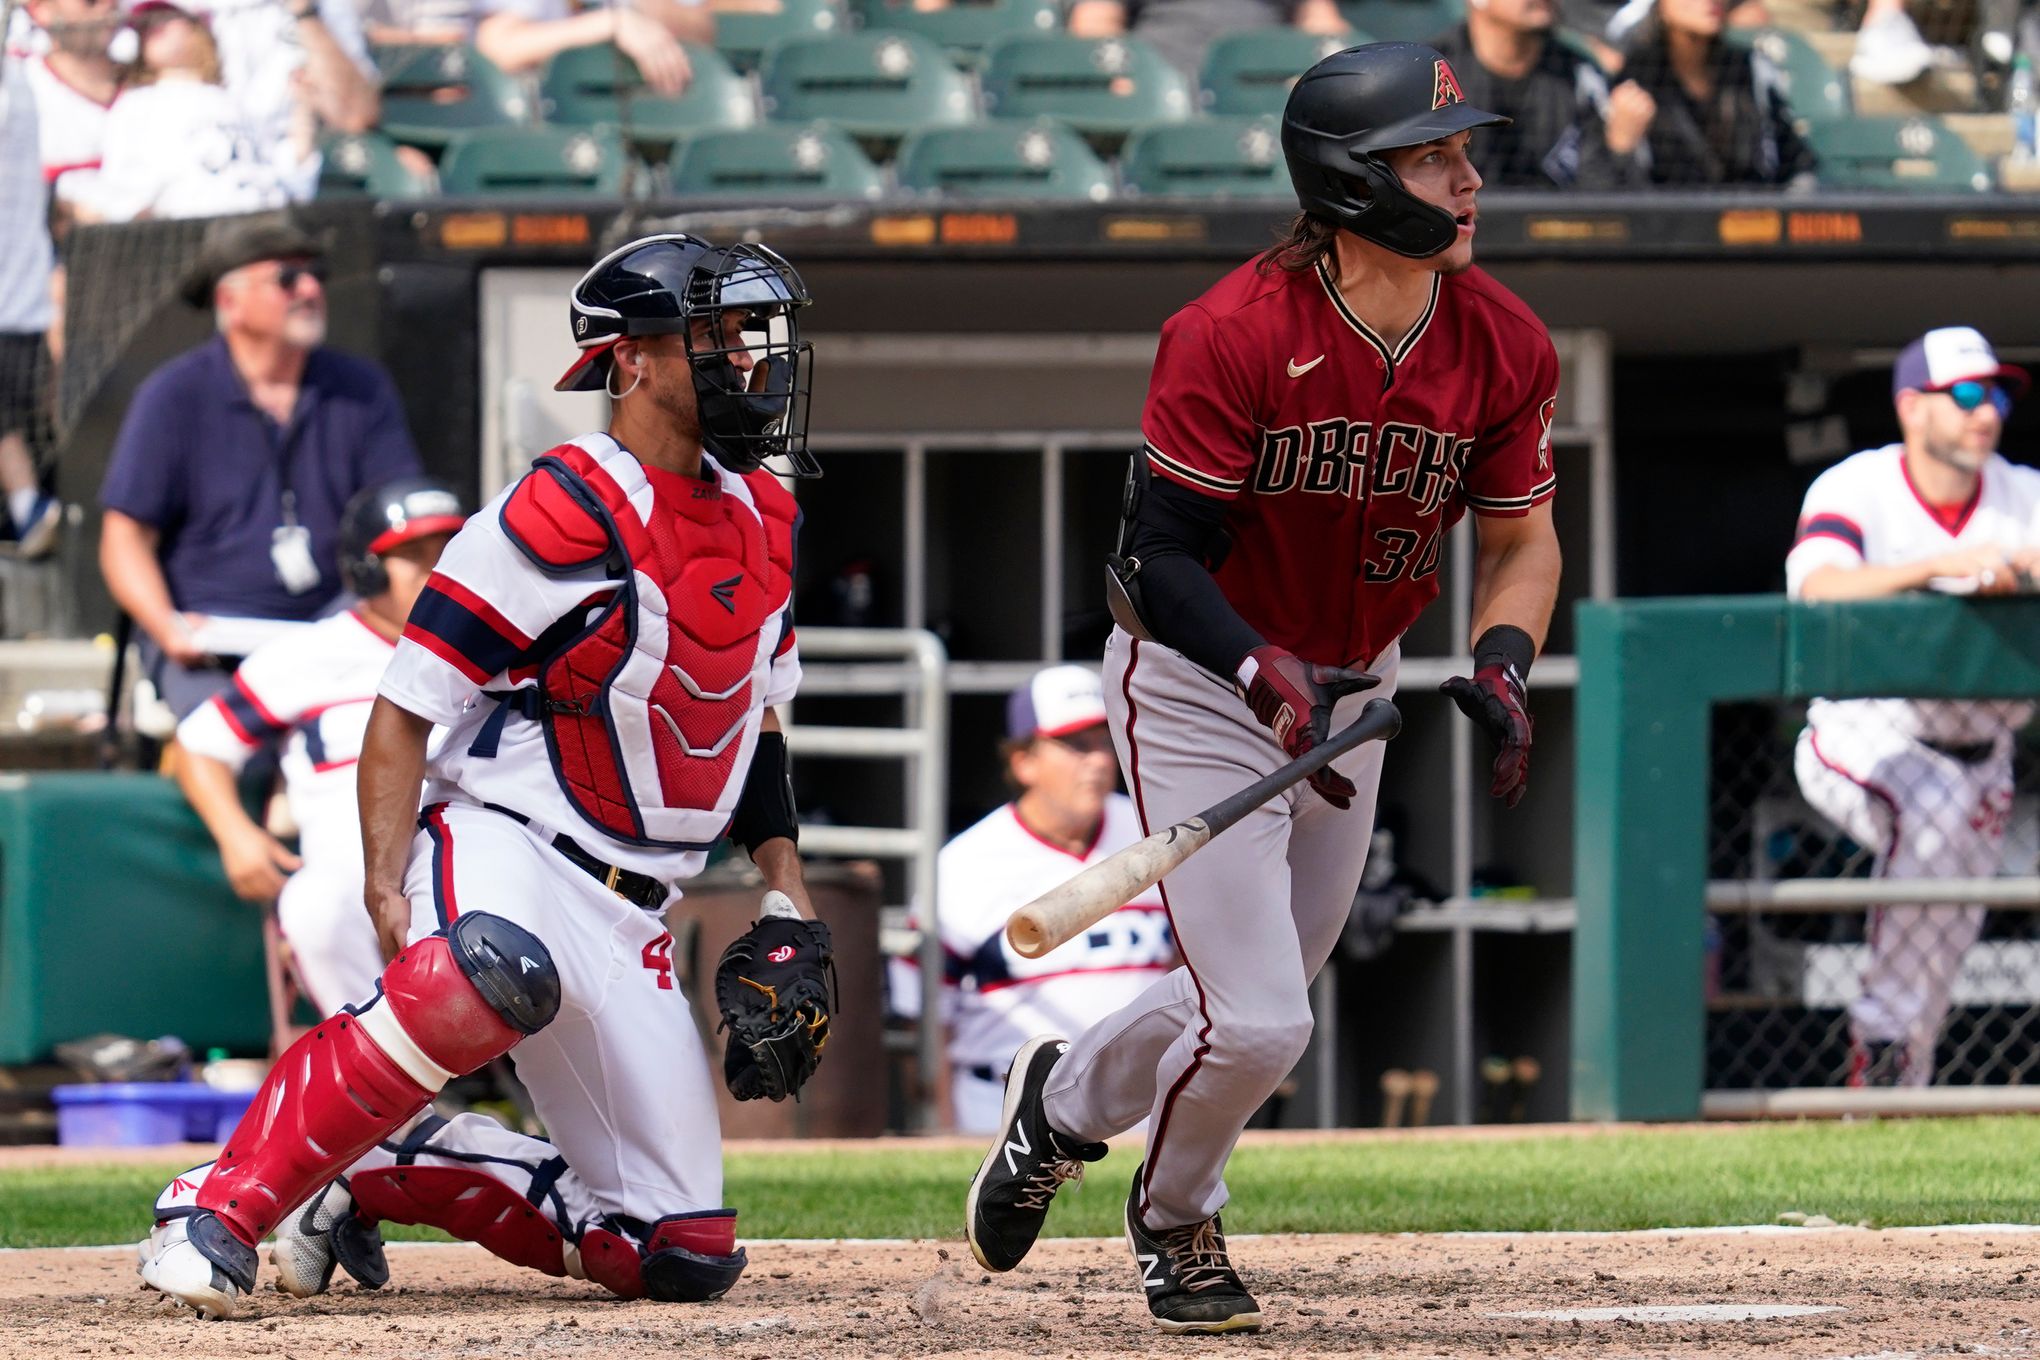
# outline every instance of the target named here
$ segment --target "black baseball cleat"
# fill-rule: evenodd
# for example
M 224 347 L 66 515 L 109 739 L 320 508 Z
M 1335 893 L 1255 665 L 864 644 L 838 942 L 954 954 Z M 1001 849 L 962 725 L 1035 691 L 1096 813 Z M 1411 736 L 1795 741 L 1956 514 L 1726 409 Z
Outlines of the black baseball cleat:
M 1231 1266 L 1219 1215 L 1189 1225 L 1157 1231 L 1146 1229 L 1139 1216 L 1141 1173 L 1137 1168 L 1126 1208 L 1126 1235 L 1140 1273 L 1148 1307 L 1162 1330 L 1173 1333 L 1200 1334 L 1259 1331 L 1262 1320 L 1259 1307 Z
M 1049 1127 L 1043 1106 L 1043 1091 L 1049 1074 L 1069 1045 L 1064 1039 L 1051 1035 L 1033 1038 L 1018 1051 L 1008 1072 L 1001 1133 L 986 1155 L 971 1184 L 967 1200 L 967 1234 L 974 1257 L 987 1270 L 1003 1272 L 1016 1267 L 1035 1243 L 1054 1195 L 1065 1181 L 1081 1180 L 1084 1163 L 1101 1160 L 1108 1150 L 1104 1143 L 1077 1143 Z

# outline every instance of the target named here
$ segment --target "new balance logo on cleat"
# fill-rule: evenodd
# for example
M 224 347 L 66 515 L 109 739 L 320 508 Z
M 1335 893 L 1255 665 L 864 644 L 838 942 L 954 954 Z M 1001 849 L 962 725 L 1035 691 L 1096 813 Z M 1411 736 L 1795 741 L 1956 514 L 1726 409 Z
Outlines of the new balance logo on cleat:
M 1196 1334 L 1258 1331 L 1262 1321 L 1259 1308 L 1231 1266 L 1219 1216 L 1163 1230 L 1149 1230 L 1140 1218 L 1141 1174 L 1137 1168 L 1126 1208 L 1125 1226 L 1128 1243 L 1137 1265 L 1150 1311 L 1163 1331 Z
M 1144 1289 L 1151 1291 L 1165 1287 L 1168 1281 L 1157 1273 L 1161 1257 L 1158 1253 L 1142 1253 L 1135 1251 L 1135 1259 L 1141 1270 Z
M 1048 1076 L 1069 1046 L 1059 1035 L 1031 1039 L 1016 1055 L 1008 1075 L 1001 1134 L 987 1152 L 971 1184 L 966 1204 L 967 1233 L 975 1259 L 987 1270 L 1008 1271 L 1021 1262 L 1037 1239 L 1052 1199 L 1062 1184 L 1081 1179 L 1084 1163 L 1100 1160 L 1108 1150 L 1103 1143 L 1079 1143 L 1058 1132 L 1048 1122 L 1042 1101 Z

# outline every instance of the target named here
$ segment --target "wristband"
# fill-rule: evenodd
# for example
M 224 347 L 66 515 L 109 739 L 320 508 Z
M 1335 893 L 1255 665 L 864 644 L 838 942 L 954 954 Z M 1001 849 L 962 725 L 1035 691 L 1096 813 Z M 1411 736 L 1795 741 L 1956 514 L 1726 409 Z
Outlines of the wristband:
M 1512 625 L 1498 624 L 1489 628 L 1475 641 L 1474 662 L 1476 670 L 1492 665 L 1501 665 L 1513 668 L 1518 679 L 1525 681 L 1536 655 L 1536 646 L 1526 631 Z

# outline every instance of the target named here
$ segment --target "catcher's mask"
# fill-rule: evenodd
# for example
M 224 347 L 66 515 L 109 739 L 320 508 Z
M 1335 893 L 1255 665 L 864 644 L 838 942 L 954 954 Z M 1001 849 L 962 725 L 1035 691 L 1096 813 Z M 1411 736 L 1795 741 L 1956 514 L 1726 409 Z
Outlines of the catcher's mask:
M 675 233 L 641 238 L 610 252 L 584 275 L 571 294 L 570 314 L 581 357 L 555 385 L 561 391 L 607 389 L 614 345 L 625 337 L 679 333 L 686 347 L 702 430 L 719 463 L 736 472 L 748 472 L 771 458 L 784 459 L 786 473 L 798 477 L 819 476 L 822 470 L 807 446 L 807 421 L 812 378 L 812 345 L 799 339 L 796 311 L 812 301 L 795 268 L 768 247 L 747 244 L 719 247 L 694 236 Z M 740 352 L 751 359 L 748 373 L 733 360 Z M 725 319 L 734 312 L 738 318 L 734 339 Z M 695 334 L 694 322 L 705 322 L 706 339 Z
M 1435 49 L 1416 42 L 1371 43 L 1334 53 L 1308 69 L 1291 89 L 1282 118 L 1281 142 L 1301 209 L 1408 258 L 1425 258 L 1446 250 L 1458 239 L 1455 215 L 1410 193 L 1379 152 L 1437 141 L 1470 129 L 1506 125 L 1513 120 L 1467 104 L 1448 60 Z

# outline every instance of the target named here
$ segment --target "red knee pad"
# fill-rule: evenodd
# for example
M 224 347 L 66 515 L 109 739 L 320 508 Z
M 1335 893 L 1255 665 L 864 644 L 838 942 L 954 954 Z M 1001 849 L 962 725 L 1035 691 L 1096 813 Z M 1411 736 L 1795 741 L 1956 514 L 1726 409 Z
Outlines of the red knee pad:
M 465 1168 L 406 1165 L 354 1173 L 348 1182 L 359 1213 L 374 1220 L 435 1226 L 464 1241 L 475 1242 L 503 1260 L 554 1276 L 565 1276 L 563 1235 L 550 1217 L 501 1182 L 480 1171 Z
M 460 966 L 447 937 L 435 935 L 412 944 L 387 966 L 382 981 L 385 1002 L 423 1056 L 455 1076 L 465 1075 L 506 1052 L 525 1036 L 507 1023 L 479 993 Z
M 277 1062 L 228 1141 L 196 1199 L 198 1206 L 213 1211 L 252 1247 L 286 1214 L 390 1131 L 425 1107 L 435 1093 L 409 1075 L 365 1033 L 355 1016 L 341 1013 L 302 1036 Z

